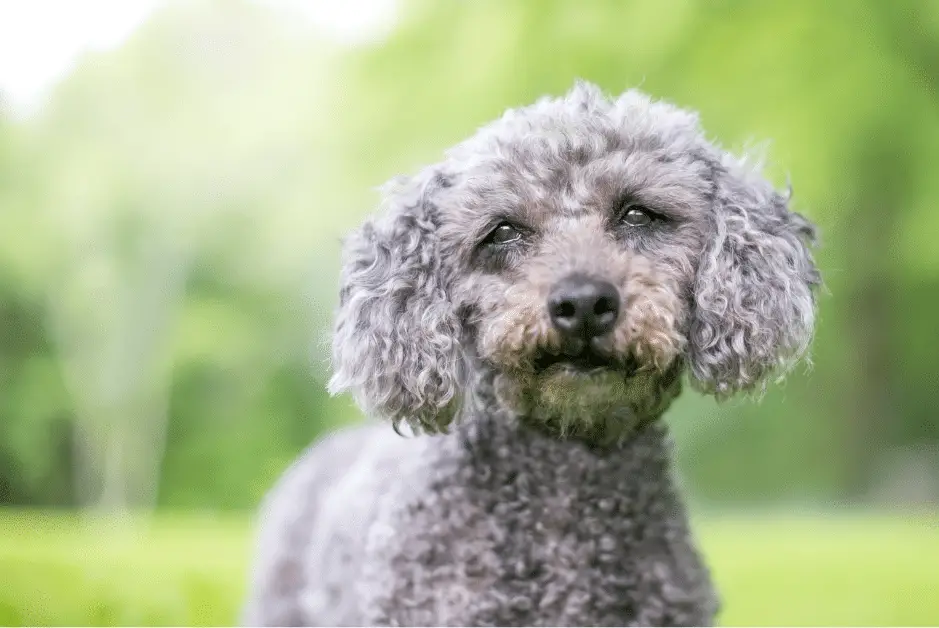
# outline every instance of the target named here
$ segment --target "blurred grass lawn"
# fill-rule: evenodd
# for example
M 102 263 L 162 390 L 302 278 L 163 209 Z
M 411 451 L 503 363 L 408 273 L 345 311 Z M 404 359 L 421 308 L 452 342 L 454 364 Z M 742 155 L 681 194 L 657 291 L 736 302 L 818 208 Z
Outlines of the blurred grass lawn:
M 132 534 L 104 524 L 80 524 L 76 517 L 45 512 L 0 512 L 0 625 L 225 625 L 236 621 L 250 552 L 250 520 L 243 517 L 160 516 L 148 529 Z M 713 516 L 697 521 L 696 530 L 722 594 L 724 608 L 719 622 L 725 625 L 922 625 L 939 623 L 939 524 L 935 516 L 840 515 L 836 516 L 775 517 Z

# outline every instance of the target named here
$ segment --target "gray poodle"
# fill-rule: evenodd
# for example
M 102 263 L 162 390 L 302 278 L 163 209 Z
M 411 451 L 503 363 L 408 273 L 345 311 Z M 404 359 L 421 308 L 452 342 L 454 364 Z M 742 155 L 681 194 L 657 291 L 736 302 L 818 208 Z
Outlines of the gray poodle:
M 339 431 L 313 447 L 288 471 L 264 503 L 256 562 L 243 621 L 261 625 L 701 625 L 713 622 L 719 602 L 688 529 L 685 511 L 670 474 L 669 444 L 662 416 L 679 393 L 684 373 L 693 387 L 720 398 L 761 388 L 767 379 L 781 375 L 806 351 L 812 335 L 819 275 L 810 253 L 815 229 L 752 167 L 706 140 L 694 114 L 631 90 L 611 100 L 590 84 L 579 83 L 566 95 L 510 111 L 449 151 L 441 162 L 387 185 L 383 210 L 346 242 L 334 346 L 332 392 L 351 391 L 364 411 L 416 436 L 402 439 L 383 423 Z

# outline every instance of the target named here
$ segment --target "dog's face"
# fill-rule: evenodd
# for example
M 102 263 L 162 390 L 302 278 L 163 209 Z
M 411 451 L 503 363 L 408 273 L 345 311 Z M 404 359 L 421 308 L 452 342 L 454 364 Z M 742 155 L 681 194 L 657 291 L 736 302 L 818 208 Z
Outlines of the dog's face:
M 639 419 L 659 415 L 678 391 L 680 376 L 687 365 L 698 388 L 721 396 L 752 388 L 803 353 L 811 335 L 818 275 L 807 248 L 813 229 L 769 185 L 704 139 L 693 115 L 631 91 L 611 102 L 583 83 L 565 97 L 509 113 L 451 151 L 445 161 L 389 189 L 386 214 L 361 229 L 348 244 L 334 348 L 337 369 L 332 389 L 353 389 L 366 409 L 432 432 L 448 424 L 466 401 L 481 371 L 492 374 L 498 400 L 506 408 L 568 434 L 617 433 Z
M 452 278 L 450 295 L 462 315 L 465 340 L 479 360 L 496 371 L 500 399 L 517 412 L 572 433 L 600 427 L 608 432 L 610 419 L 620 425 L 659 410 L 678 391 L 680 360 L 686 347 L 694 267 L 703 250 L 711 191 L 708 162 L 683 152 L 672 156 L 655 136 L 641 138 L 612 123 L 585 133 L 578 117 L 567 120 L 548 119 L 556 126 L 499 140 L 507 154 L 482 162 L 440 199 L 456 209 L 442 212 L 439 234 L 453 264 L 460 266 Z

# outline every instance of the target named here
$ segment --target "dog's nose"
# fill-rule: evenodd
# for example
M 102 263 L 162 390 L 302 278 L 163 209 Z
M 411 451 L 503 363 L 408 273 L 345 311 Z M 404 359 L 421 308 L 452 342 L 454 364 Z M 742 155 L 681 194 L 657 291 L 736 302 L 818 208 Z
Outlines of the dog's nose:
M 611 283 L 580 275 L 574 275 L 560 281 L 552 290 L 548 300 L 549 315 L 554 326 L 565 335 L 587 338 L 602 336 L 612 330 L 618 317 L 620 297 L 617 289 Z

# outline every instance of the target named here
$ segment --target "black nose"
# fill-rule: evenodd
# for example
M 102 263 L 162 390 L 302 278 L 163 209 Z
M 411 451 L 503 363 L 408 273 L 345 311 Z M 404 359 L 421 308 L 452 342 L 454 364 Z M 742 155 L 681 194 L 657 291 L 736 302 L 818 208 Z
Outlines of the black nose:
M 612 330 L 618 317 L 620 297 L 616 287 L 610 283 L 579 275 L 575 275 L 564 279 L 554 286 L 548 299 L 549 314 L 555 327 L 566 335 L 588 338 L 602 336 Z

